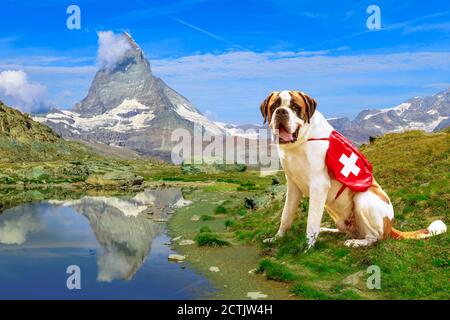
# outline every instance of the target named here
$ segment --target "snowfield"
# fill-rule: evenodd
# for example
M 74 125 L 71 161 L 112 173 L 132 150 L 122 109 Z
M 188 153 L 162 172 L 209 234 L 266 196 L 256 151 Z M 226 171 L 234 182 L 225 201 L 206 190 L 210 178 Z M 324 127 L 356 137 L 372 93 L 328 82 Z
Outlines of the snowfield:
M 72 133 L 79 134 L 83 131 L 89 132 L 99 130 L 107 130 L 122 133 L 132 131 L 137 131 L 146 129 L 155 116 L 150 108 L 140 103 L 134 99 L 129 100 L 125 99 L 120 105 L 100 115 L 96 115 L 92 117 L 83 117 L 79 114 L 68 110 L 62 110 L 48 114 L 44 117 L 34 117 L 34 120 L 41 122 L 52 122 L 56 124 L 63 124 L 65 128 L 70 130 Z

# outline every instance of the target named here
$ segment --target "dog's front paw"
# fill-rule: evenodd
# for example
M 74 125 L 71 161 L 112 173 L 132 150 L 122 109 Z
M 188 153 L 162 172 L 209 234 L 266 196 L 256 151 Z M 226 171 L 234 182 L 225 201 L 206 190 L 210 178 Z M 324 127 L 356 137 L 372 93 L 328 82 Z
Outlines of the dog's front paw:
M 309 251 L 314 247 L 315 243 L 315 241 L 311 242 L 308 241 L 306 244 L 305 250 L 304 251 L 305 253 Z
M 305 252 L 311 249 L 315 245 L 317 238 L 317 234 L 314 233 L 314 234 L 307 235 L 306 244 L 306 248 Z
M 348 247 L 352 247 L 354 248 L 359 247 L 359 244 L 356 239 L 351 239 L 353 240 L 346 240 L 344 243 L 344 245 Z

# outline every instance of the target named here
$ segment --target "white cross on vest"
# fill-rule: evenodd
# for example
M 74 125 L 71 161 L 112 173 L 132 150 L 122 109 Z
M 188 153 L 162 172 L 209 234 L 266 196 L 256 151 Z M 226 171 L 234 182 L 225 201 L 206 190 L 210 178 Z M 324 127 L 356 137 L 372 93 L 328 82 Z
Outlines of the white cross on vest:
M 344 154 L 342 154 L 339 160 L 339 162 L 343 164 L 344 166 L 341 171 L 341 174 L 347 178 L 348 177 L 350 173 L 352 173 L 356 176 L 360 173 L 360 168 L 355 164 L 358 159 L 357 155 L 352 152 L 352 154 L 348 157 Z

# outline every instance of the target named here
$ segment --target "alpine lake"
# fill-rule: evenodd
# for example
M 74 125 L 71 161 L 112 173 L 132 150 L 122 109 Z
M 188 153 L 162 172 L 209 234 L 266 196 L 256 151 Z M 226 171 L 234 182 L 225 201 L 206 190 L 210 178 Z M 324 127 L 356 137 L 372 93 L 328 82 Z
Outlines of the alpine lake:
M 205 191 L 208 187 L 192 188 L 185 200 L 180 187 L 163 186 L 132 193 L 94 191 L 88 192 L 54 189 L 28 191 L 23 201 L 9 205 L 0 214 L 0 299 L 216 299 L 257 299 L 270 298 L 285 299 L 290 297 L 286 285 L 267 280 L 253 272 L 261 256 L 255 246 L 235 245 L 218 248 L 198 246 L 194 241 L 199 225 L 225 230 L 225 221 L 218 214 L 212 219 L 203 218 L 223 202 L 224 194 L 222 188 Z M 17 191 L 13 191 L 13 198 L 18 199 Z

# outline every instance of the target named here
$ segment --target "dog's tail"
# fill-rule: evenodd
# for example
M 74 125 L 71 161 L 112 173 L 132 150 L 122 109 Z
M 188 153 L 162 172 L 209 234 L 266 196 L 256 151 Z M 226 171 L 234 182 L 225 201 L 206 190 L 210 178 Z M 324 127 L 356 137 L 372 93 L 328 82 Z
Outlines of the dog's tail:
M 415 231 L 408 232 L 404 232 L 397 230 L 393 227 L 391 230 L 390 236 L 395 239 L 423 239 L 427 238 L 444 233 L 448 230 L 444 222 L 440 220 L 436 220 L 429 225 L 428 228 Z

